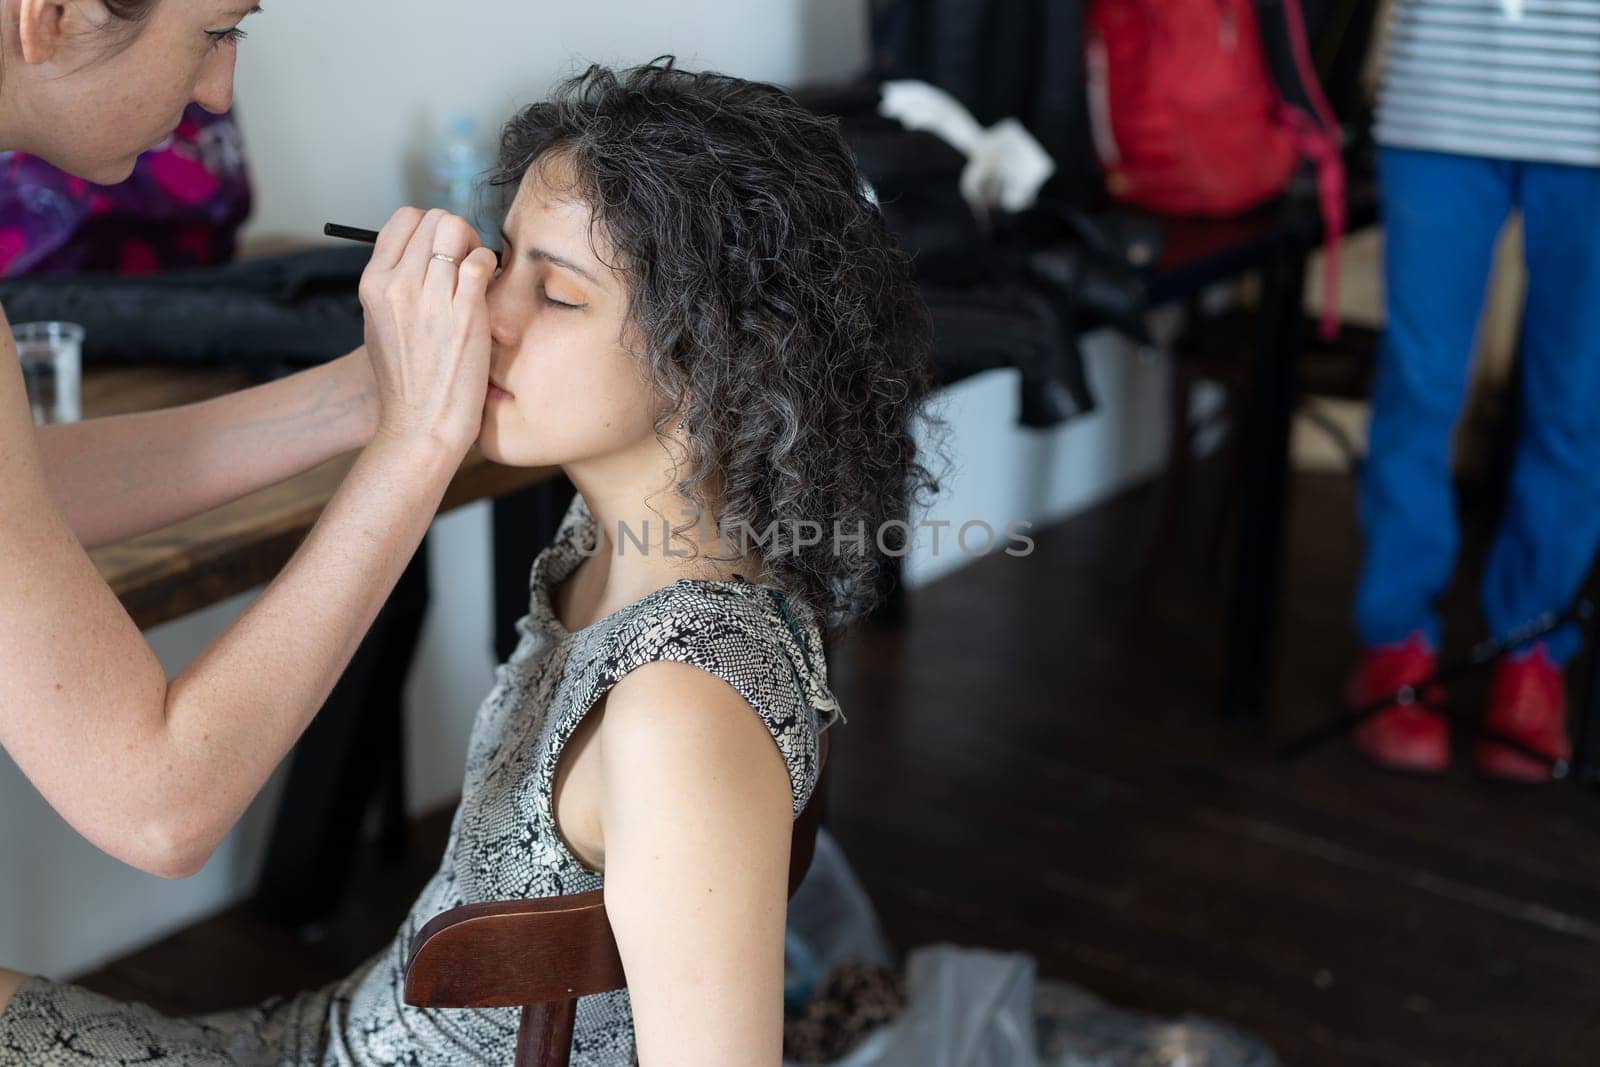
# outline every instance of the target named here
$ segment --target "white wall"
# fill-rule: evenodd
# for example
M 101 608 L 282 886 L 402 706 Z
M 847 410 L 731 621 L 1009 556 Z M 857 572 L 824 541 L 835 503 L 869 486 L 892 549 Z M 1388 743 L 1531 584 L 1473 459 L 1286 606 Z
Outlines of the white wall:
M 238 103 L 260 196 L 252 236 L 314 236 L 326 220 L 375 225 L 408 199 L 408 171 L 433 124 L 462 108 L 492 126 L 581 61 L 630 62 L 675 50 L 684 63 L 788 83 L 829 80 L 865 61 L 863 0 L 681 0 L 672 4 L 603 0 L 571 5 L 525 0 L 478 0 L 469 6 L 387 0 L 275 0 L 266 15 L 252 18 L 241 54 Z M 276 777 L 206 868 L 194 878 L 174 883 L 142 875 L 102 855 L 75 835 L 45 806 L 11 763 L 0 754 L 0 964 L 60 977 L 80 972 L 238 900 L 253 884 L 281 782 Z M 1110 338 L 1093 338 L 1088 346 L 1091 377 L 1103 411 L 1050 432 L 1018 428 L 1016 374 L 992 371 L 946 392 L 959 468 L 930 517 L 960 523 L 977 517 L 1000 529 L 1015 518 L 1051 522 L 1151 472 L 1165 447 L 1160 391 L 1167 371 Z M 487 506 L 479 504 L 439 519 L 432 532 L 433 605 L 408 694 L 410 809 L 418 813 L 448 801 L 458 789 L 471 717 L 492 679 Z M 179 670 L 250 601 L 248 595 L 150 632 L 169 674 Z M 965 562 L 956 552 L 934 556 L 921 538 L 906 571 L 913 588 Z
M 1165 391 L 1170 369 L 1165 358 L 1145 358 L 1118 336 L 1102 333 L 1085 338 L 1083 352 L 1100 410 L 1050 429 L 1030 429 L 1016 424 L 1020 408 L 1017 372 L 991 371 L 944 391 L 938 401 L 951 428 L 949 448 L 957 465 L 943 495 L 928 509 L 905 564 L 906 587 L 913 589 L 972 561 L 955 539 L 962 524 L 980 520 L 996 532 L 994 551 L 1023 547 L 1006 540 L 1007 525 L 1018 520 L 1032 523 L 1030 537 L 1042 526 L 1087 508 L 1159 469 L 1166 449 Z M 980 550 L 986 534 L 974 526 L 968 546 Z M 927 520 L 949 523 L 938 531 L 938 552 Z M 1027 557 L 1014 557 L 1010 565 L 1028 566 Z
M 541 98 L 558 78 L 593 62 L 626 65 L 671 52 L 682 65 L 790 84 L 826 81 L 855 72 L 867 62 L 864 0 L 586 0 L 575 4 L 544 0 L 479 0 L 459 5 L 430 0 L 275 0 L 264 14 L 247 19 L 249 39 L 241 46 L 236 107 L 261 196 L 247 236 L 318 235 L 325 220 L 378 227 L 395 208 L 418 198 L 413 179 L 420 160 L 451 114 L 465 111 L 491 133 L 520 107 Z

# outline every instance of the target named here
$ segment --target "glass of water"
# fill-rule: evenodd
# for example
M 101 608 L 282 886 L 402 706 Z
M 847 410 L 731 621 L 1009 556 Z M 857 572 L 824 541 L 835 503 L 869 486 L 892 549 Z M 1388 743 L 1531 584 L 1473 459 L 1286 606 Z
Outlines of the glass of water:
M 13 336 L 19 353 L 29 401 L 35 424 L 75 422 L 81 418 L 81 353 L 85 332 L 80 325 L 64 322 L 35 322 L 14 325 Z

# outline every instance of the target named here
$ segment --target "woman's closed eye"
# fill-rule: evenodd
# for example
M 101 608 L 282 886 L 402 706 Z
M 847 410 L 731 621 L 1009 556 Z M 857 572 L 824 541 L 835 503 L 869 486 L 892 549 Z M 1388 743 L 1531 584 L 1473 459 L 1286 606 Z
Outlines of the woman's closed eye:
M 546 289 L 543 296 L 546 303 L 554 307 L 572 310 L 578 310 L 587 306 L 587 304 L 560 299 L 553 295 Z
M 552 294 L 541 285 L 541 296 L 544 303 L 555 308 L 567 310 L 580 310 L 587 307 L 586 303 L 574 300 L 560 298 Z M 496 267 L 493 276 L 494 280 L 498 281 L 505 276 L 509 268 L 503 265 Z M 502 264 L 504 261 L 504 254 L 502 254 Z

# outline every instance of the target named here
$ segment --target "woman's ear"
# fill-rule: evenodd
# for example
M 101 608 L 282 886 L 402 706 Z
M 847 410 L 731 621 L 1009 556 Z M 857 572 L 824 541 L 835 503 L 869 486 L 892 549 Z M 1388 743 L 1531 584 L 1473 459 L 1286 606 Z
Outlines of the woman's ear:
M 48 62 L 57 55 L 65 36 L 69 5 L 61 0 L 20 0 L 19 35 L 22 55 L 25 62 L 35 66 Z M 97 8 L 101 5 L 91 2 L 89 6 Z

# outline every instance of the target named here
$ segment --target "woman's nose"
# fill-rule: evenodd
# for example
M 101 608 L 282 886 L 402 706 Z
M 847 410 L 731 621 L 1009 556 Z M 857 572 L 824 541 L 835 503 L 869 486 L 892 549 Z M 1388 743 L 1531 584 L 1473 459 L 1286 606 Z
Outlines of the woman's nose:
M 223 47 L 217 49 L 207 60 L 201 71 L 201 75 L 195 86 L 193 97 L 194 101 L 213 114 L 222 114 L 232 107 L 236 59 L 236 50 L 230 47 Z
M 515 350 L 520 343 L 522 331 L 511 302 L 498 294 L 501 287 L 497 278 L 488 288 L 487 301 L 491 342 L 498 349 Z

